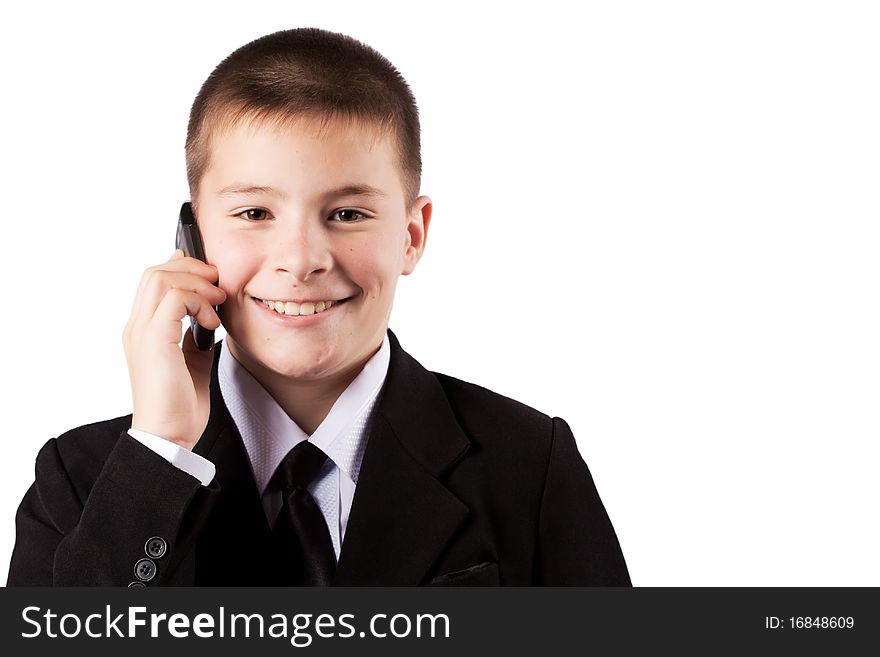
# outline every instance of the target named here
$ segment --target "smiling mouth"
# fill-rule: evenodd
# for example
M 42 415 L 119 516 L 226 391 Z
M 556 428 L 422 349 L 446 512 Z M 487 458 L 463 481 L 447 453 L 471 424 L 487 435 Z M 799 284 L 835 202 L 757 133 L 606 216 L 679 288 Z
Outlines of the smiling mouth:
M 265 300 L 253 297 L 257 301 L 279 314 L 287 316 L 300 316 L 318 314 L 326 311 L 335 306 L 342 305 L 354 297 L 347 297 L 343 299 L 301 303 Z

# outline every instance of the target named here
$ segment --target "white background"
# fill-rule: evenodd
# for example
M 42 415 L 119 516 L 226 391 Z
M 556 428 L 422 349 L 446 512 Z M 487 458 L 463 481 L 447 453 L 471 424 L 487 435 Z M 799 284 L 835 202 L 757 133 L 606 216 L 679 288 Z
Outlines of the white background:
M 204 79 L 225 55 L 254 38 L 279 29 L 310 25 L 347 33 L 371 45 L 395 63 L 415 91 L 423 123 L 424 190 L 435 202 L 426 256 L 413 276 L 401 280 L 391 324 L 406 349 L 428 367 L 493 389 L 570 422 L 620 538 L 634 583 L 641 585 L 880 585 L 878 346 L 880 123 L 880 16 L 871 2 L 703 2 L 509 3 L 250 2 L 157 4 L 21 3 L 6 9 L 0 30 L 2 267 L 3 454 L 0 463 L 0 576 L 5 583 L 18 503 L 32 480 L 35 454 L 47 439 L 79 425 L 130 413 L 130 390 L 121 337 L 142 271 L 170 257 L 179 204 L 187 198 L 183 147 L 190 104 Z

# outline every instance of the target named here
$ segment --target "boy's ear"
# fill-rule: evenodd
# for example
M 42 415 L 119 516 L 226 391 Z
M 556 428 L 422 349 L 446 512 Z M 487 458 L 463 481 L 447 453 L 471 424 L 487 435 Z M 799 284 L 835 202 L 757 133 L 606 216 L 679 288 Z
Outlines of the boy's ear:
M 432 214 L 432 202 L 428 196 L 420 196 L 415 201 L 408 216 L 407 225 L 407 238 L 404 255 L 404 265 L 401 275 L 407 275 L 411 273 L 422 256 L 426 244 L 428 228 Z

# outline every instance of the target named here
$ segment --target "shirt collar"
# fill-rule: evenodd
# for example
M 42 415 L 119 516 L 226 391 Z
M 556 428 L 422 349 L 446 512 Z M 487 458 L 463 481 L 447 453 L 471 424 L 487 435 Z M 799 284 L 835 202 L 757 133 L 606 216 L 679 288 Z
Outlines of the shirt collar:
M 286 413 L 262 385 L 233 357 L 228 348 L 221 348 L 218 367 L 219 384 L 224 401 L 240 433 L 249 458 L 257 486 L 262 496 L 277 467 L 291 448 L 303 440 L 309 440 L 324 451 L 342 472 L 356 485 L 366 442 L 366 425 L 379 392 L 385 380 L 390 360 L 390 346 L 387 333 L 380 348 L 367 362 L 359 374 L 340 395 L 325 418 L 310 438 Z

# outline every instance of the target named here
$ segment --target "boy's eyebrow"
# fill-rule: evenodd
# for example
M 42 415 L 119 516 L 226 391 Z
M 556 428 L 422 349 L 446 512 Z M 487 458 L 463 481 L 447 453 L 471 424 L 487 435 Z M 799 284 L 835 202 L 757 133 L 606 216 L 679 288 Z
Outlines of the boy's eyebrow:
M 237 183 L 225 187 L 217 191 L 217 196 L 250 195 L 262 194 L 262 193 L 274 195 L 281 197 L 282 199 L 286 199 L 286 195 L 272 187 L 248 184 L 241 183 Z
M 364 183 L 352 183 L 324 192 L 321 196 L 325 198 L 339 196 L 359 196 L 384 198 L 388 195 L 380 189 Z M 277 196 L 283 200 L 287 200 L 287 195 L 273 187 L 258 185 L 237 183 L 225 187 L 217 191 L 217 196 L 249 195 L 268 194 Z

